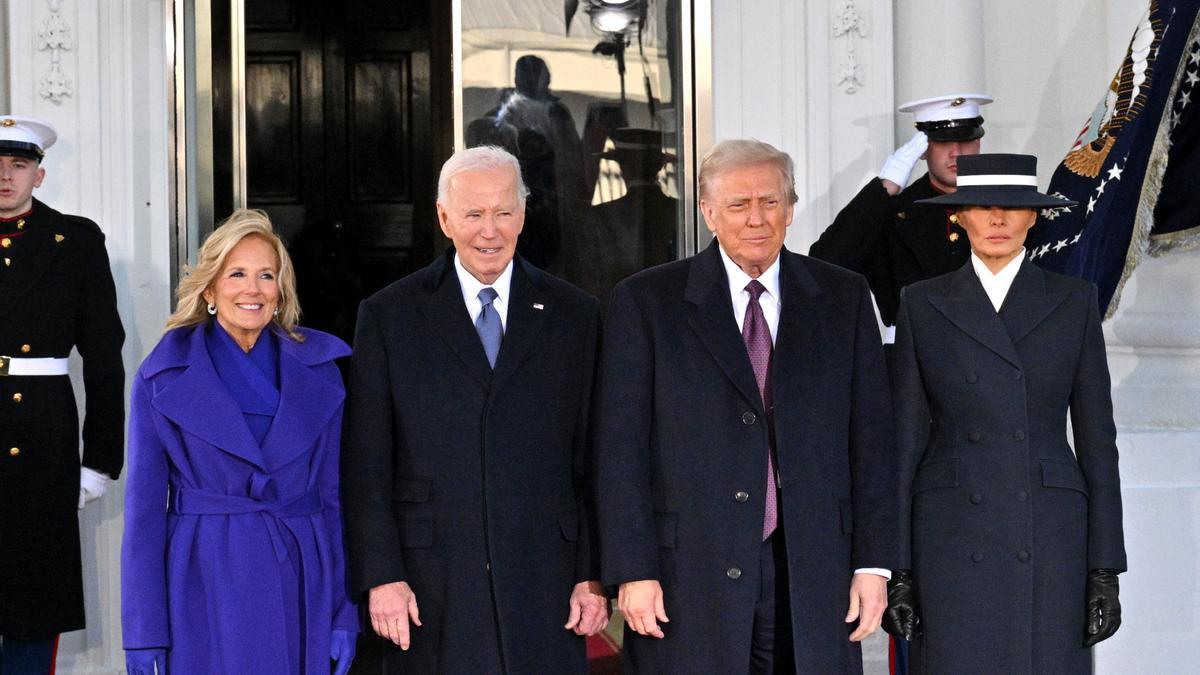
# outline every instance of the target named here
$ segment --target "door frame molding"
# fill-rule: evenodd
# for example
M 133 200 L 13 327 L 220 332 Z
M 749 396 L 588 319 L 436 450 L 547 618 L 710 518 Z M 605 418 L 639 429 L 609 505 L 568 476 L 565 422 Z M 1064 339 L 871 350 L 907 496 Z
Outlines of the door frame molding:
M 173 289 L 215 223 L 213 116 L 214 88 L 212 42 L 213 33 L 212 16 L 213 3 L 228 2 L 231 21 L 230 94 L 235 102 L 232 117 L 233 206 L 246 205 L 245 50 L 244 0 L 165 0 L 164 18 L 172 78 L 171 94 L 172 106 L 168 127 L 172 148 L 171 285 Z M 693 255 L 710 237 L 699 216 L 697 203 L 698 173 L 701 158 L 713 144 L 712 29 L 712 0 L 681 0 L 682 49 L 686 58 L 682 59 L 683 87 L 681 118 L 683 125 L 681 198 L 685 208 L 679 255 Z M 462 0 L 451 0 L 454 148 L 464 148 L 462 125 Z

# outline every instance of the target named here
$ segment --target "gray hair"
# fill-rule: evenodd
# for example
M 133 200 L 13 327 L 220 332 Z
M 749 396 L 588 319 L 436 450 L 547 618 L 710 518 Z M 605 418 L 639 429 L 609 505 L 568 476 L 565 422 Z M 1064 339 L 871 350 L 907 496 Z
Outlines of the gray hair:
M 466 149 L 455 152 L 442 166 L 438 182 L 438 202 L 445 204 L 450 182 L 457 174 L 469 171 L 484 171 L 504 167 L 511 168 L 516 178 L 516 190 L 519 203 L 523 208 L 529 192 L 523 180 L 518 159 L 501 147 L 486 145 Z
M 710 190 L 710 184 L 718 175 L 735 168 L 765 164 L 770 164 L 779 170 L 789 204 L 794 204 L 799 200 L 795 188 L 794 163 L 789 155 L 767 143 L 752 139 L 734 139 L 720 142 L 706 153 L 701 163 L 699 178 L 699 197 L 705 200 Z

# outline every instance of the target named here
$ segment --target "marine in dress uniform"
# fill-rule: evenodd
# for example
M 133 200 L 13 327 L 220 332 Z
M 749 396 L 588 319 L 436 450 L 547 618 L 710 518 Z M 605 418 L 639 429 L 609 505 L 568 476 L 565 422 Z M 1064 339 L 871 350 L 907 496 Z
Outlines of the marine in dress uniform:
M 56 139 L 55 129 L 42 122 L 24 117 L 0 116 L 0 673 L 45 673 L 49 669 L 57 634 L 85 627 L 77 510 L 103 493 L 106 482 L 117 477 L 122 467 L 124 417 L 122 348 L 124 333 L 116 306 L 115 290 L 101 229 L 86 218 L 62 214 L 31 196 L 44 177 L 41 158 Z M 73 347 L 82 356 L 86 406 L 81 467 L 79 447 L 79 418 L 68 370 L 68 357 Z
M 916 202 L 955 191 L 956 163 L 958 155 L 977 154 L 984 131 L 980 107 L 994 100 L 985 94 L 954 94 L 905 103 L 898 111 L 914 113 L 916 135 L 887 159 L 877 178 L 869 182 L 841 211 L 810 249 L 810 255 L 863 274 L 868 280 L 884 324 L 893 327 L 901 289 L 908 284 L 958 269 L 969 259 L 969 245 L 951 210 Z M 905 185 L 917 159 L 926 159 L 930 171 L 905 189 Z

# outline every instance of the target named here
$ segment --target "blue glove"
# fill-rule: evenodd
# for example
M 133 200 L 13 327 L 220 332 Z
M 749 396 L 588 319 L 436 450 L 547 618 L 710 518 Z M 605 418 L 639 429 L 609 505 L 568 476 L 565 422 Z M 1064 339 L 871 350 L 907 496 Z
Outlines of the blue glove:
M 145 649 L 126 649 L 126 666 L 128 675 L 155 675 L 156 666 L 158 675 L 167 675 L 167 650 L 163 648 L 149 648 Z
M 355 655 L 357 634 L 349 631 L 336 629 L 331 633 L 331 659 L 337 664 L 333 675 L 347 675 Z

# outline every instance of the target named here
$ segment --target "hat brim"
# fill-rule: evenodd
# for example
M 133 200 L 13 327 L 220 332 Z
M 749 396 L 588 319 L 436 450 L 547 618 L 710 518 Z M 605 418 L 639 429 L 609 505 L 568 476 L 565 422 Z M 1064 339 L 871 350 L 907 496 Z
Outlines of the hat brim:
M 9 156 L 26 158 L 40 162 L 45 154 L 40 147 L 33 143 L 18 141 L 4 140 L 0 140 L 0 156 Z
M 930 130 L 925 131 L 929 141 L 934 142 L 963 142 L 970 141 L 982 138 L 985 134 L 985 129 L 981 126 L 975 126 L 973 127 L 951 127 L 942 129 Z
M 1018 188 L 972 187 L 968 188 L 960 188 L 954 192 L 927 199 L 917 200 L 916 204 L 951 207 L 956 206 L 995 206 L 1009 208 L 1028 208 L 1035 209 L 1077 206 L 1078 202 L 1071 200 L 1043 194 L 1034 189 Z

